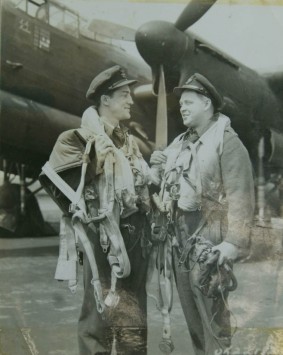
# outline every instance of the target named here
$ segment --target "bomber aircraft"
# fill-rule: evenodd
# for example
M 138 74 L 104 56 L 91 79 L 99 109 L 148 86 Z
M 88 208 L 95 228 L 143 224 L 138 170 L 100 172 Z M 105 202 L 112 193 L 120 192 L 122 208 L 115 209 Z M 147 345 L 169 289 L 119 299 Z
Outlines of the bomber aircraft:
M 93 21 L 88 27 L 77 13 L 53 1 L 35 0 L 4 0 L 1 12 L 1 95 L 0 152 L 5 183 L 0 192 L 1 209 L 8 210 L 11 206 L 5 206 L 6 197 L 10 187 L 10 176 L 17 173 L 20 177 L 20 188 L 16 191 L 18 195 L 16 207 L 20 215 L 28 215 L 27 196 L 28 178 L 37 179 L 40 168 L 46 160 L 60 131 L 80 126 L 79 118 L 86 106 L 85 93 L 91 79 L 96 73 L 114 64 L 119 64 L 126 68 L 131 78 L 137 79 L 139 83 L 134 92 L 136 104 L 131 125 L 143 152 L 148 157 L 155 144 L 158 148 L 165 145 L 184 129 L 180 120 L 175 120 L 179 113 L 178 101 L 172 93 L 174 87 L 183 83 L 193 73 L 198 72 L 208 77 L 224 96 L 225 103 L 222 112 L 230 117 L 234 128 L 249 151 L 256 172 L 255 178 L 263 194 L 265 186 L 272 184 L 272 195 L 259 198 L 258 205 L 262 212 L 266 209 L 265 201 L 271 199 L 269 208 L 276 217 L 280 215 L 282 188 L 281 180 L 283 164 L 283 73 L 266 76 L 262 76 L 190 32 L 189 28 L 201 18 L 216 1 L 212 0 L 191 0 L 174 24 L 163 21 L 155 21 L 144 24 L 136 32 L 128 28 L 107 23 Z M 147 64 L 131 57 L 115 43 L 120 39 L 135 40 L 141 56 Z M 25 233 L 18 225 L 22 219 L 18 218 L 10 225 L 0 224 L 14 231 Z M 153 72 L 151 78 L 148 64 Z
M 89 23 L 76 12 L 55 1 L 39 0 L 3 0 L 1 10 L 1 84 L 0 99 L 1 105 L 0 128 L 0 167 L 4 174 L 4 183 L 0 188 L 0 219 L 1 233 L 7 234 L 7 229 L 17 235 L 40 235 L 46 233 L 41 215 L 34 194 L 27 189 L 38 177 L 41 167 L 47 159 L 58 136 L 62 131 L 80 126 L 80 116 L 89 104 L 84 97 L 90 82 L 95 75 L 107 68 L 117 64 L 126 68 L 128 75 L 142 83 L 148 83 L 150 79 L 150 70 L 143 61 L 130 56 L 120 45 L 121 40 L 134 37 L 135 31 L 129 28 L 98 20 Z M 142 117 L 148 115 L 135 105 L 133 112 L 136 121 L 132 123 L 132 129 L 137 135 L 137 139 L 149 156 L 152 144 L 147 141 L 147 137 L 141 127 Z M 19 178 L 19 184 L 11 183 L 16 174 Z

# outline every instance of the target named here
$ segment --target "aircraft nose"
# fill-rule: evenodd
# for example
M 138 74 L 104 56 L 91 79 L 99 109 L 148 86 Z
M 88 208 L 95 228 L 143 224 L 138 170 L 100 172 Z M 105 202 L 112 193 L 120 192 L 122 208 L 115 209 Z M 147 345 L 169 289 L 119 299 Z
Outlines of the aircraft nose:
M 141 26 L 137 31 L 135 39 L 137 48 L 144 60 L 151 66 L 163 64 L 169 65 L 170 64 L 176 64 L 183 55 L 187 48 L 187 36 L 176 28 L 173 24 L 165 21 L 151 21 Z

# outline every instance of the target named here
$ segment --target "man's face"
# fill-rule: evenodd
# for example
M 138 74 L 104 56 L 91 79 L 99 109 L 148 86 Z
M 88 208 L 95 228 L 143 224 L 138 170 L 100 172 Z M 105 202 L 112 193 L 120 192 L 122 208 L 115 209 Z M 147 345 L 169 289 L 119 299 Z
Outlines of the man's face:
M 193 91 L 183 91 L 179 103 L 180 101 L 180 110 L 183 120 L 184 125 L 188 127 L 196 129 L 202 125 L 204 120 L 203 115 L 205 111 L 205 102 L 204 98 L 200 95 Z
M 121 88 L 116 89 L 111 97 L 109 97 L 109 104 L 108 108 L 114 118 L 119 121 L 130 119 L 131 115 L 130 114 L 130 109 L 133 102 L 131 95 L 129 86 L 127 84 L 126 86 L 122 86 Z

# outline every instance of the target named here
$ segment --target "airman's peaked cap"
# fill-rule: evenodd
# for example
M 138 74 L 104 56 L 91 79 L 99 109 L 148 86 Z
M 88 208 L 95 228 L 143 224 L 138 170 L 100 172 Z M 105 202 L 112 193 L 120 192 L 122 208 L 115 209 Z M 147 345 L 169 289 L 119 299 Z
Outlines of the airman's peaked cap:
M 91 100 L 95 98 L 96 96 L 103 95 L 103 93 L 110 90 L 114 90 L 120 87 L 127 85 L 131 85 L 137 82 L 134 80 L 128 80 L 124 71 L 120 66 L 116 65 L 102 72 L 95 77 L 92 81 L 88 89 L 86 94 L 86 98 Z
M 173 91 L 176 95 L 180 96 L 184 90 L 194 91 L 211 99 L 214 107 L 215 111 L 219 111 L 222 108 L 223 102 L 222 96 L 220 94 L 208 79 L 202 75 L 198 73 L 194 73 L 182 86 L 179 87 L 175 87 Z

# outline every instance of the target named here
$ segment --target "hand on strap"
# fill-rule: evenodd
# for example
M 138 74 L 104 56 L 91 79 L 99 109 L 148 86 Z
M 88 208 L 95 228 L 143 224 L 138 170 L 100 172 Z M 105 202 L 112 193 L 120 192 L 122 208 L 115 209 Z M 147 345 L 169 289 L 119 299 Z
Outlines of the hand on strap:
M 223 264 L 225 260 L 229 260 L 234 261 L 238 256 L 238 248 L 234 244 L 224 241 L 219 244 L 211 248 L 213 252 L 219 251 L 220 253 L 219 257 L 218 264 L 221 265 Z
M 105 160 L 106 157 L 109 152 L 113 152 L 114 146 L 113 142 L 112 142 L 108 136 L 104 135 L 97 135 L 96 138 L 95 143 L 95 147 L 97 159 L 97 173 L 101 173 Z

